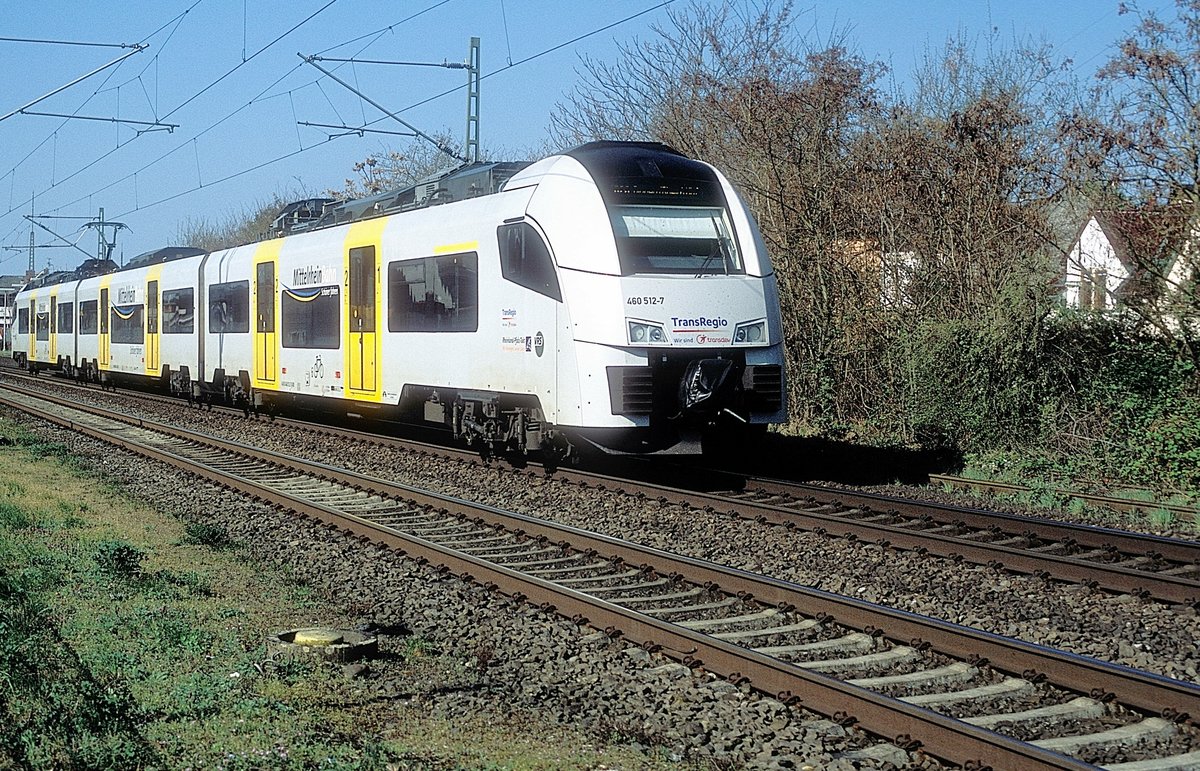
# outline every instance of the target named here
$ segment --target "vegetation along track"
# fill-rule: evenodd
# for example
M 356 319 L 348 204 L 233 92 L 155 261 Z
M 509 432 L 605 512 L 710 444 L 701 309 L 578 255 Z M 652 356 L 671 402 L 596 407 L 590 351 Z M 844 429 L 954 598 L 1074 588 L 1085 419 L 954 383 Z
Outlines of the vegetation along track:
M 95 408 L 81 410 L 61 401 L 0 389 L 3 403 L 149 456 L 367 539 L 384 543 L 577 620 L 661 649 L 689 666 L 705 668 L 828 715 L 856 720 L 866 729 L 958 764 L 1004 768 L 1084 768 L 1090 763 L 1128 770 L 1200 766 L 1200 741 L 1187 715 L 1200 715 L 1200 687 L 840 596 L 519 515 Z
M 983 565 L 1170 603 L 1200 606 L 1200 543 L 1040 518 L 785 481 L 750 477 L 716 470 L 643 464 L 643 479 L 668 479 L 669 485 L 564 468 L 556 470 L 553 478 L 562 483 L 598 488 L 757 521 Z M 280 418 L 291 426 L 443 456 L 466 462 L 481 462 L 476 453 L 408 440 Z M 140 394 L 139 398 L 159 399 L 174 406 L 182 403 L 177 399 Z M 709 490 L 686 489 L 698 479 L 706 480 Z M 524 473 L 542 473 L 542 469 L 533 463 Z

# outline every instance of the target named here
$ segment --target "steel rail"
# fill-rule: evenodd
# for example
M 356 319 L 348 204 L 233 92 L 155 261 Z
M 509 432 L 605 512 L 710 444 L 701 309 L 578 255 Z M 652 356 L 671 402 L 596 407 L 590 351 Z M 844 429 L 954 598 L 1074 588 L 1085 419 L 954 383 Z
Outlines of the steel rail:
M 1008 525 L 1004 530 L 1015 534 L 1035 528 L 1037 536 L 1051 540 L 1074 543 L 1089 548 L 1117 547 L 1120 551 L 1132 554 L 1155 552 L 1168 559 L 1183 563 L 1200 561 L 1200 543 L 1110 528 L 1073 524 L 1042 518 L 939 503 L 913 500 L 857 491 L 845 491 L 779 480 L 751 478 L 747 484 L 763 492 L 799 496 L 820 496 L 839 499 L 844 505 L 873 509 L 881 512 L 892 511 L 911 516 L 932 516 L 936 521 L 948 523 L 960 522 L 968 527 L 984 529 L 1000 524 Z
M 1047 578 L 1052 577 L 1179 604 L 1200 604 L 1200 580 L 995 544 L 837 515 L 729 497 L 719 494 L 679 490 L 648 483 L 606 478 L 598 483 L 595 478 L 576 478 L 579 485 L 618 489 L 658 500 L 684 504 L 708 511 L 725 511 L 731 515 L 776 525 L 826 533 L 907 550 L 914 550 Z M 964 523 L 968 527 L 986 529 L 1000 522 L 1036 532 L 1038 537 L 1099 548 L 1117 543 L 1136 555 L 1154 551 L 1166 558 L 1187 564 L 1200 560 L 1200 545 L 1183 541 L 948 506 L 906 501 L 883 496 L 753 479 L 754 488 L 778 494 L 817 493 L 844 505 L 883 512 L 894 510 L 911 516 L 934 515 L 935 521 Z
M 1200 583 L 1198 579 L 957 537 L 915 529 L 724 495 L 695 491 L 564 468 L 553 471 L 555 479 L 587 487 L 611 490 L 728 514 L 769 524 L 803 529 L 1008 570 L 1015 573 L 1084 584 L 1108 591 L 1131 594 L 1170 603 L 1200 606 Z M 1131 556 L 1154 554 L 1180 564 L 1200 564 L 1200 544 L 1127 531 L 1073 524 L 1039 518 L 778 480 L 730 475 L 765 493 L 799 498 L 818 497 L 854 508 L 929 518 L 938 524 L 957 524 L 979 530 L 998 528 L 1008 536 L 1027 535 L 1092 549 L 1111 547 Z M 437 445 L 279 417 L 278 422 L 306 430 L 446 457 L 460 462 L 483 465 L 477 453 Z M 534 463 L 525 473 L 536 473 L 541 467 Z M 161 398 L 165 402 L 179 404 L 178 399 Z
M 786 606 L 802 601 L 805 613 L 826 613 L 844 625 L 872 630 L 883 619 L 888 638 L 924 639 L 940 651 L 963 658 L 985 656 L 997 668 L 1021 671 L 1026 677 L 1037 671 L 1075 691 L 1089 688 L 1094 695 L 1113 693 L 1120 702 L 1151 712 L 1167 704 L 1174 705 L 1168 715 L 1200 714 L 1200 687 L 907 613 L 667 553 L 521 515 L 516 515 L 296 458 L 290 458 L 207 435 L 120 416 L 133 424 L 259 459 L 376 494 L 402 498 L 487 523 L 520 524 L 526 535 L 555 539 L 568 535 L 573 548 L 601 549 L 626 562 L 655 564 L 658 571 L 682 569 L 692 581 L 718 584 L 723 592 L 753 595 L 758 601 Z M 827 677 L 798 670 L 776 659 L 659 621 L 540 579 L 536 579 L 303 500 L 164 451 L 134 445 L 118 438 L 118 443 L 272 503 L 295 509 L 360 536 L 397 538 L 411 549 L 431 554 L 458 573 L 482 572 L 504 591 L 554 605 L 562 613 L 622 629 L 628 637 L 663 644 L 677 658 L 721 674 L 751 676 L 756 687 L 789 699 L 795 696 L 816 712 L 852 714 L 869 730 L 886 736 L 909 723 L 916 723 L 930 753 L 959 762 L 978 762 L 1005 767 L 1031 767 L 1032 762 L 1055 768 L 1079 768 L 1087 765 L 1012 739 L 982 753 L 976 742 L 981 738 L 993 743 L 998 735 L 914 706 L 898 707 L 895 701 Z M 114 437 L 51 412 L 41 411 L 41 416 L 112 443 Z
M 1117 511 L 1132 512 L 1143 512 L 1161 510 L 1177 515 L 1189 518 L 1196 523 L 1200 523 L 1200 507 L 1152 501 L 1143 501 L 1117 496 L 1088 493 L 1054 486 L 1053 491 L 1059 495 L 1101 505 Z M 1026 485 L 990 480 L 978 480 L 943 474 L 929 474 L 930 483 L 951 485 L 960 488 L 972 488 L 984 491 L 1014 494 L 1031 492 L 1032 488 Z

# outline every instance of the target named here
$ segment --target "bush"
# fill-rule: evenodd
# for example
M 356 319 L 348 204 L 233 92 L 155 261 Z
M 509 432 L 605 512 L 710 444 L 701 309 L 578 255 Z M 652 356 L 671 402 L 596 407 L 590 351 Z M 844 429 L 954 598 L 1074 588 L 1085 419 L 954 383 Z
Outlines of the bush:
M 209 523 L 195 522 L 185 526 L 185 538 L 187 542 L 214 548 L 224 548 L 231 544 L 227 531 L 221 526 Z
M 116 576 L 127 577 L 135 577 L 141 574 L 141 564 L 146 555 L 139 549 L 123 541 L 110 540 L 100 542 L 97 546 L 94 557 L 97 564 L 103 572 Z

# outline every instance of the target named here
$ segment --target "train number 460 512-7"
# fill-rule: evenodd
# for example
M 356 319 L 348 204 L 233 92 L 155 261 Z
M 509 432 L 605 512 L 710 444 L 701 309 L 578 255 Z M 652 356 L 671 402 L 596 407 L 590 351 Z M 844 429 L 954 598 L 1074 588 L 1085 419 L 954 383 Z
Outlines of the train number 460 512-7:
M 627 304 L 632 305 L 661 305 L 664 301 L 664 297 L 660 296 L 632 296 L 627 299 Z

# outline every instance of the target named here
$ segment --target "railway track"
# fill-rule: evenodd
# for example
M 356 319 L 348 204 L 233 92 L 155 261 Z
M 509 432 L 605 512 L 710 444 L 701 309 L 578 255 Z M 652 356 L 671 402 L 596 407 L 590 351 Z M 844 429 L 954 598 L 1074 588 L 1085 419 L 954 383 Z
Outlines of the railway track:
M 739 518 L 935 556 L 1165 602 L 1200 607 L 1200 543 L 1138 533 L 964 507 L 730 473 L 716 470 L 641 464 L 640 479 L 629 478 L 640 470 L 626 465 L 620 477 L 567 468 L 554 469 L 553 478 L 561 483 L 612 491 Z M 483 464 L 477 453 L 444 446 L 279 417 L 278 423 L 309 431 L 449 458 L 464 463 Z M 139 398 L 180 407 L 179 399 L 141 394 Z M 543 474 L 548 471 L 534 462 L 512 473 Z M 708 489 L 693 489 L 699 479 Z M 668 479 L 667 485 L 649 478 Z
M 633 642 L 660 648 L 686 666 L 703 668 L 838 719 L 849 720 L 904 747 L 974 768 L 1084 768 L 1096 763 L 1124 771 L 1200 767 L 1200 742 L 1188 716 L 1200 714 L 1200 688 L 1186 683 L 1045 648 L 512 513 L 92 407 L 84 408 L 3 388 L 0 397 L 5 404 L 159 460 L 365 539 L 389 544 L 413 556 Z
M 1171 603 L 1200 607 L 1200 543 L 1120 530 L 780 480 L 758 478 L 709 469 L 642 465 L 641 480 L 629 478 L 640 470 L 625 466 L 620 477 L 569 468 L 554 469 L 553 476 L 557 482 L 611 491 L 735 517 L 959 561 Z M 477 453 L 439 445 L 279 417 L 278 423 L 323 434 L 444 457 L 463 463 L 483 464 Z M 179 399 L 139 393 L 138 398 L 180 407 Z M 545 474 L 547 470 L 533 462 L 512 473 Z M 669 479 L 670 485 L 649 481 L 649 477 Z M 688 489 L 701 479 L 708 489 Z M 96 388 L 81 389 L 96 394 Z
M 1064 498 L 1078 499 L 1087 503 L 1116 511 L 1136 513 L 1164 512 L 1185 522 L 1200 524 L 1200 511 L 1197 507 L 1149 500 L 1137 500 L 1125 497 L 1088 493 L 1063 487 L 1056 487 L 1053 491 Z M 1032 488 L 1022 485 L 993 480 L 979 480 L 944 474 L 932 474 L 928 477 L 931 483 L 959 489 L 970 489 L 999 494 L 1013 495 L 1031 492 Z M 1153 491 L 1143 488 L 1137 488 L 1140 492 L 1153 495 Z

